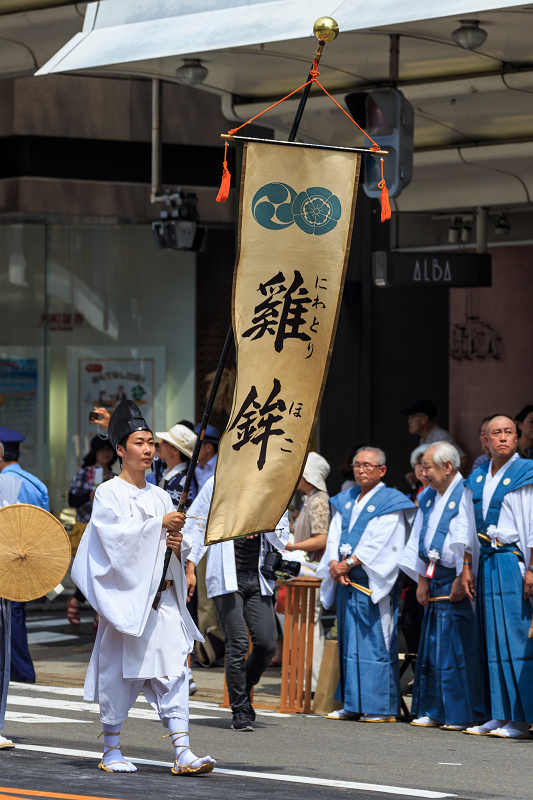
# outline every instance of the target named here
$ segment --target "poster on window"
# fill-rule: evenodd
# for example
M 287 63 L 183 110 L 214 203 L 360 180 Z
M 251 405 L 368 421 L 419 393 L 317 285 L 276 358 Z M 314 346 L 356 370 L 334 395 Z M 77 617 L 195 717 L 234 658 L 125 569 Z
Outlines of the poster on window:
M 129 399 L 135 402 L 152 430 L 165 425 L 164 389 L 165 357 L 165 347 L 154 346 L 138 348 L 112 347 L 90 348 L 69 348 L 68 359 L 69 385 L 69 436 L 71 445 L 69 449 L 69 472 L 73 475 L 84 454 L 89 451 L 90 439 L 103 430 L 90 422 L 90 415 L 95 406 L 104 407 L 111 413 L 122 400 Z
M 23 468 L 42 477 L 42 458 L 41 445 L 44 438 L 43 421 L 43 401 L 40 380 L 42 373 L 42 353 L 36 348 L 17 347 L 6 350 L 0 347 L 0 426 L 14 429 L 24 435 L 25 440 L 21 445 L 20 463 Z

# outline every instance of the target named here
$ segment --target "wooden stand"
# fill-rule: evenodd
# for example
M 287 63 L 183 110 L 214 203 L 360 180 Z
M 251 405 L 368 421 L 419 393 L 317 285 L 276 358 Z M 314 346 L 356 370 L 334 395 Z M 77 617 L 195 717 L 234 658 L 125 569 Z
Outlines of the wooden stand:
M 311 707 L 315 604 L 317 591 L 319 591 L 321 581 L 316 578 L 307 578 L 286 582 L 286 596 L 280 707 L 280 713 L 313 713 Z
M 316 592 L 320 590 L 320 580 L 315 578 L 292 580 L 283 584 L 286 588 L 283 657 L 281 677 L 281 696 L 279 705 L 261 704 L 254 703 L 255 708 L 272 710 L 283 713 L 302 713 L 311 714 L 312 675 Z M 220 707 L 230 708 L 225 675 L 224 676 L 224 696 Z M 250 640 L 249 653 L 252 646 Z

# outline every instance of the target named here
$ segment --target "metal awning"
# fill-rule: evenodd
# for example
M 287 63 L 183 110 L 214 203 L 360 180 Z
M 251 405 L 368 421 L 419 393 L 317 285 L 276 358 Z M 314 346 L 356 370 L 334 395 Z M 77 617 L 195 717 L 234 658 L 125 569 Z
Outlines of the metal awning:
M 443 18 L 453 19 L 494 9 L 506 9 L 514 4 L 496 0 L 435 0 L 430 4 L 415 3 L 404 0 L 376 0 L 372 3 L 348 0 L 340 3 L 321 0 L 272 0 L 265 2 L 250 0 L 200 0 L 193 2 L 182 0 L 105 0 L 88 4 L 82 33 L 77 35 L 38 71 L 39 75 L 51 72 L 90 69 L 152 61 L 181 56 L 211 53 L 216 51 L 282 42 L 287 43 L 310 38 L 314 19 L 327 14 L 335 15 L 343 34 L 380 28 Z
M 521 203 L 533 190 L 533 166 L 530 171 L 529 145 L 521 150 L 526 159 L 511 158 L 507 143 L 533 142 L 533 64 L 530 41 L 533 5 L 516 6 L 497 0 L 438 0 L 426 5 L 404 0 L 376 0 L 372 3 L 355 0 L 311 0 L 270 0 L 102 0 L 88 5 L 83 29 L 35 74 L 82 71 L 177 81 L 176 71 L 186 57 L 199 58 L 209 73 L 199 90 L 219 94 L 229 128 L 255 115 L 272 98 L 278 98 L 303 83 L 315 46 L 311 28 L 317 17 L 330 13 L 339 23 L 341 34 L 335 42 L 326 46 L 320 66 L 321 81 L 342 105 L 346 92 L 387 84 L 389 77 L 389 34 L 399 34 L 401 44 L 399 86 L 415 108 L 415 151 L 415 168 L 413 181 L 398 200 L 398 207 L 407 210 L 502 202 Z M 313 91 L 300 130 L 303 141 L 352 147 L 363 144 L 359 134 L 327 97 Z M 478 19 L 489 34 L 486 43 L 479 50 L 467 51 L 455 45 L 450 34 L 464 18 Z M 295 110 L 291 99 L 262 118 L 264 124 L 275 129 L 277 138 L 284 138 Z M 448 163 L 443 163 L 442 148 L 449 148 Z M 526 188 L 513 176 L 518 170 Z

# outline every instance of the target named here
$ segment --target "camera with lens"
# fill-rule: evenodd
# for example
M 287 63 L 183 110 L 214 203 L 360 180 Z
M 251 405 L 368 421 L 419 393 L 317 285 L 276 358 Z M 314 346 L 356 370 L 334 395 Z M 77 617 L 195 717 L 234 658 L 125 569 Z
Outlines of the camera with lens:
M 262 575 L 268 580 L 287 580 L 298 576 L 300 572 L 301 566 L 300 562 L 283 559 L 280 552 L 274 550 L 266 553 L 264 563 L 261 569 Z

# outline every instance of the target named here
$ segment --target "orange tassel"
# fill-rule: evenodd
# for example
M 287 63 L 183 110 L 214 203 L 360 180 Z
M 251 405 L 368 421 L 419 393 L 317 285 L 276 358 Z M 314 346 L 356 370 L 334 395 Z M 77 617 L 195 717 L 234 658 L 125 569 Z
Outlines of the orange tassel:
M 228 168 L 227 163 L 227 151 L 228 145 L 226 141 L 225 145 L 223 167 L 223 173 L 220 188 L 218 194 L 216 198 L 216 202 L 224 202 L 228 199 L 230 188 L 231 175 Z
M 380 203 L 381 201 L 381 222 L 391 219 L 391 209 L 389 199 L 389 195 L 387 187 L 385 181 L 383 171 L 383 156 L 381 159 L 381 174 L 382 178 L 378 185 L 381 190 Z

